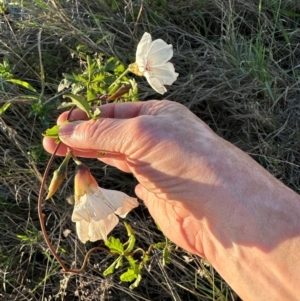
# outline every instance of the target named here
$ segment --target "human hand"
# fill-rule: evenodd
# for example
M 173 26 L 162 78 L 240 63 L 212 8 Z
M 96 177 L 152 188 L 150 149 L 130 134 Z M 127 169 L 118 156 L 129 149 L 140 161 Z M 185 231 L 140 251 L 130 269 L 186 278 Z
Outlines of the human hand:
M 265 300 L 271 296 L 273 300 L 282 300 L 282 296 L 292 296 L 298 281 L 295 276 L 298 272 L 296 255 L 299 243 L 299 197 L 293 192 L 273 177 L 245 153 L 216 135 L 209 127 L 182 105 L 168 101 L 149 101 L 145 102 L 108 104 L 100 107 L 103 116 L 97 120 L 88 120 L 85 114 L 78 110 L 73 111 L 69 120 L 78 120 L 64 124 L 67 113 L 62 113 L 57 122 L 61 125 L 59 135 L 62 142 L 58 150 L 57 155 L 65 155 L 69 147 L 76 156 L 97 158 L 124 171 L 133 173 L 139 182 L 136 188 L 136 194 L 144 201 L 150 212 L 166 236 L 186 250 L 207 258 L 219 272 L 244 299 L 251 300 Z M 53 139 L 44 138 L 44 148 L 52 153 L 56 145 Z M 296 279 L 293 283 L 288 281 L 276 282 L 277 275 L 287 279 Z M 264 291 L 260 289 L 263 282 L 266 286 L 274 284 L 272 290 Z M 287 250 L 292 258 L 289 263 L 285 261 Z M 268 267 L 261 270 L 261 266 Z
M 211 150 L 217 148 L 220 140 L 208 127 L 186 108 L 180 104 L 168 101 L 150 101 L 146 102 L 109 104 L 101 107 L 102 117 L 98 120 L 76 121 L 63 124 L 68 113 L 62 113 L 57 122 L 61 125 L 60 138 L 63 143 L 58 150 L 57 155 L 66 155 L 67 147 L 71 148 L 76 156 L 97 158 L 126 172 L 132 172 L 140 183 L 136 189 L 137 195 L 144 200 L 150 212 L 165 234 L 173 241 L 187 250 L 205 257 L 200 237 L 203 237 L 201 225 L 190 227 L 197 221 L 190 216 L 190 212 L 196 212 L 208 199 L 210 185 L 214 185 L 214 176 L 210 174 L 210 181 L 203 186 L 207 187 L 208 191 L 201 189 L 201 198 L 197 183 L 207 183 L 207 177 L 210 172 L 209 161 Z M 87 119 L 86 114 L 76 109 L 71 115 L 70 120 L 82 120 Z M 53 139 L 44 138 L 44 148 L 52 153 L 56 145 Z
M 140 184 L 136 188 L 136 193 L 145 203 L 153 217 L 166 235 L 174 242 L 185 249 L 213 261 L 214 247 L 217 242 L 229 247 L 233 240 L 238 240 L 240 228 L 247 224 L 252 224 L 248 235 L 239 239 L 255 242 L 255 236 L 260 226 L 261 212 L 247 214 L 260 208 L 252 208 L 253 189 L 263 188 L 267 183 L 270 175 L 248 156 L 235 147 L 219 137 L 204 123 L 182 105 L 168 101 L 148 101 L 146 102 L 109 104 L 101 106 L 102 119 L 83 121 L 88 118 L 82 111 L 76 110 L 72 113 L 70 119 L 76 121 L 63 124 L 68 113 L 63 113 L 57 121 L 61 126 L 59 134 L 62 144 L 57 153 L 59 155 L 65 155 L 69 146 L 76 156 L 97 158 L 124 171 L 133 173 Z M 56 145 L 53 139 L 44 138 L 44 148 L 52 153 Z

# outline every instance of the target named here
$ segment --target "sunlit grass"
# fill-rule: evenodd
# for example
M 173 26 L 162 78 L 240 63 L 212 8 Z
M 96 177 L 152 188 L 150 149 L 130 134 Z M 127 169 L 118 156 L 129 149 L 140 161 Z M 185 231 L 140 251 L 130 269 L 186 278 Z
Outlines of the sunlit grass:
M 115 258 L 99 252 L 92 255 L 84 272 L 79 275 L 61 274 L 59 266 L 47 249 L 41 232 L 37 214 L 37 199 L 43 173 L 49 156 L 41 146 L 42 134 L 49 125 L 54 125 L 60 112 L 56 108 L 63 100 L 57 89 L 65 74 L 77 73 L 83 70 L 78 49 L 83 46 L 87 54 L 118 58 L 125 66 L 134 61 L 135 48 L 144 31 L 151 32 L 154 38 L 161 38 L 174 46 L 173 62 L 180 77 L 168 90 L 167 98 L 184 104 L 213 128 L 218 134 L 247 152 L 274 175 L 298 192 L 300 185 L 299 153 L 300 133 L 298 123 L 299 115 L 299 79 L 300 51 L 298 46 L 300 11 L 299 1 L 220 1 L 180 1 L 149 0 L 125 1 L 86 0 L 58 1 L 33 0 L 6 2 L 0 4 L 0 167 L 0 296 L 5 300 L 140 300 L 239 300 L 235 294 L 210 265 L 203 260 L 170 245 L 170 264 L 162 265 L 162 250 L 154 249 L 139 287 L 131 291 L 126 283 L 120 283 L 119 277 L 123 269 L 104 279 L 103 273 Z M 72 170 L 68 180 L 53 201 L 44 202 L 47 230 L 54 246 L 68 266 L 79 269 L 86 252 L 92 247 L 101 243 L 83 245 L 78 241 L 70 218 L 72 207 L 66 200 L 72 195 Z M 86 161 L 103 187 L 117 189 L 133 195 L 136 182 L 133 177 L 94 161 Z M 129 221 L 136 232 L 137 244 L 146 250 L 150 244 L 164 240 L 145 208 L 141 207 L 129 215 Z M 136 78 L 139 85 L 139 96 L 141 100 L 160 98 L 148 85 L 144 78 Z M 112 234 L 127 235 L 121 223 Z M 53 167 L 62 162 L 57 158 Z M 10 77 L 22 82 L 8 81 Z M 2 107 L 9 102 L 10 107 Z

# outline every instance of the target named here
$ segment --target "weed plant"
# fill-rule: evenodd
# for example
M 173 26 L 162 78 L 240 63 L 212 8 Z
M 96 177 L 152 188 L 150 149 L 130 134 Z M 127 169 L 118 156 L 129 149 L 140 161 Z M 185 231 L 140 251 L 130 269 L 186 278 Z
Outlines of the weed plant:
M 81 54 L 100 55 L 118 58 L 125 66 L 134 61 L 136 45 L 145 31 L 174 45 L 174 56 L 172 61 L 180 75 L 177 81 L 169 88 L 165 97 L 183 104 L 211 126 L 216 133 L 248 153 L 273 175 L 298 192 L 300 175 L 299 159 L 300 133 L 298 118 L 300 114 L 299 90 L 300 60 L 300 5 L 298 0 L 281 1 L 243 0 L 126 0 L 53 0 L 9 1 L 1 0 L 0 5 L 0 242 L 0 299 L 9 301 L 72 300 L 90 301 L 95 300 L 183 300 L 240 300 L 207 262 L 172 245 L 168 249 L 170 263 L 163 266 L 161 249 L 154 249 L 139 286 L 132 290 L 118 279 L 123 268 L 104 278 L 103 272 L 114 260 L 105 253 L 98 252 L 92 255 L 84 272 L 78 275 L 60 273 L 60 267 L 49 252 L 41 233 L 37 213 L 37 199 L 42 177 L 49 155 L 43 150 L 41 133 L 54 124 L 60 111 L 56 109 L 63 101 L 58 87 L 65 74 L 80 73 L 84 63 Z M 64 261 L 73 268 L 79 268 L 87 250 L 101 242 L 83 244 L 78 241 L 70 218 L 72 210 L 72 171 L 69 178 L 56 197 L 44 204 L 47 230 L 55 247 Z M 116 189 L 132 195 L 136 181 L 132 176 L 96 161 L 86 160 L 102 187 Z M 128 216 L 128 221 L 136 232 L 137 243 L 142 248 L 165 240 L 151 218 L 146 208 L 142 205 Z M 144 78 L 137 78 L 140 100 L 161 99 L 148 85 Z M 122 223 L 111 234 L 127 237 Z M 53 171 L 62 160 L 57 158 L 53 166 Z

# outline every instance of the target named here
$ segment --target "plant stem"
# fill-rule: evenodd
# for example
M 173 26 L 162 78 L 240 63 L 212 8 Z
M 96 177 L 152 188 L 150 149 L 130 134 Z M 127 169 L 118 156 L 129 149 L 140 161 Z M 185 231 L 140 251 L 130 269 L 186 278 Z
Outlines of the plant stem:
M 59 142 L 56 147 L 48 163 L 43 177 L 42 182 L 39 193 L 38 204 L 38 214 L 43 235 L 46 242 L 50 250 L 54 256 L 58 261 L 63 268 L 65 270 L 69 270 L 68 269 L 62 261 L 58 254 L 56 252 L 53 246 L 50 241 L 49 237 L 46 230 L 44 219 L 45 219 L 45 215 L 42 211 L 42 204 L 43 192 L 45 187 L 47 176 L 48 174 L 53 161 L 56 153 L 61 143 L 62 142 Z
M 113 86 L 117 84 L 121 79 L 123 77 L 130 71 L 128 67 L 110 86 L 109 85 L 109 89 Z
M 82 272 L 84 269 L 87 263 L 87 261 L 90 256 L 94 251 L 99 250 L 103 251 L 107 253 L 111 254 L 111 252 L 105 248 L 101 247 L 95 247 L 88 251 L 88 252 L 85 257 L 82 265 L 80 269 L 71 269 L 66 266 L 54 248 L 48 236 L 45 224 L 45 215 L 42 211 L 42 203 L 44 191 L 44 189 L 46 185 L 46 180 L 54 159 L 56 153 L 61 143 L 60 140 L 49 160 L 44 173 L 39 193 L 38 202 L 38 215 L 43 235 L 47 245 L 50 250 L 63 269 L 63 272 L 68 273 L 74 273 L 78 274 Z M 74 106 L 69 112 L 67 119 L 68 120 L 74 108 Z M 72 156 L 72 152 L 69 151 L 67 154 L 67 157 Z

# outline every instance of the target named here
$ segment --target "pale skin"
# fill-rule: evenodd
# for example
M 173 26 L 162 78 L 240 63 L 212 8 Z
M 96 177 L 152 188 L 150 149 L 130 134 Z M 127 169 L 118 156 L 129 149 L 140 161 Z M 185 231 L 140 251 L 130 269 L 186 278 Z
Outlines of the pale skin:
M 272 176 L 250 157 L 233 145 L 219 137 L 203 122 L 182 105 L 169 101 L 149 101 L 145 102 L 108 104 L 100 107 L 103 117 L 95 121 L 87 119 L 83 112 L 76 110 L 71 114 L 71 120 L 78 120 L 67 124 L 62 124 L 68 113 L 63 113 L 58 120 L 60 126 L 60 138 L 63 143 L 58 150 L 58 155 L 65 155 L 68 146 L 77 156 L 95 158 L 120 169 L 134 174 L 139 183 L 135 190 L 138 197 L 143 200 L 149 211 L 164 233 L 168 237 L 175 243 L 186 250 L 207 259 L 243 300 L 279 300 L 300 300 L 300 196 Z M 43 142 L 45 149 L 51 153 L 56 146 L 53 139 L 45 138 Z

